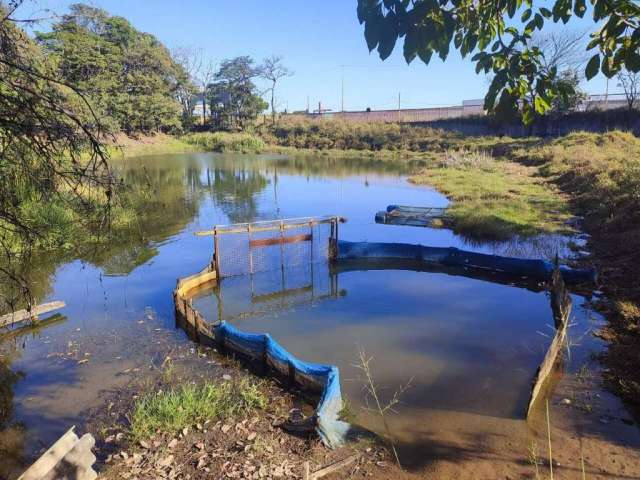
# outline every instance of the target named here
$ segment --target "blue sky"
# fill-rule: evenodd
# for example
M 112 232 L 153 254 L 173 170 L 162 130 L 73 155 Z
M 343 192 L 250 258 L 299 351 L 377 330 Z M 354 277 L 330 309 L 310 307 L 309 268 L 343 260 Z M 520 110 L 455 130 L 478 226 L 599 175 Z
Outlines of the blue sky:
M 355 0 L 92 0 L 86 2 L 127 18 L 138 29 L 155 35 L 170 48 L 181 46 L 202 47 L 213 61 L 240 55 L 249 55 L 258 60 L 272 54 L 282 55 L 287 66 L 294 71 L 294 76 L 283 80 L 276 93 L 280 109 L 298 110 L 306 108 L 307 98 L 314 109 L 320 100 L 324 107 L 340 110 L 342 72 L 344 72 L 345 109 L 384 108 L 397 108 L 399 92 L 403 108 L 460 104 L 464 99 L 483 98 L 488 84 L 484 76 L 475 74 L 474 65 L 454 51 L 445 63 L 434 57 L 428 67 L 417 60 L 407 67 L 398 44 L 390 58 L 382 62 L 375 51 L 369 54 L 363 35 L 363 28 L 357 21 Z M 49 9 L 57 13 L 64 13 L 68 5 L 76 2 L 68 0 L 29 0 L 22 8 L 23 15 Z M 605 78 L 599 76 L 582 86 L 589 93 L 605 93 Z M 581 22 L 571 22 L 563 28 L 584 28 L 590 26 L 586 19 Z M 617 91 L 615 79 L 609 85 L 609 93 Z

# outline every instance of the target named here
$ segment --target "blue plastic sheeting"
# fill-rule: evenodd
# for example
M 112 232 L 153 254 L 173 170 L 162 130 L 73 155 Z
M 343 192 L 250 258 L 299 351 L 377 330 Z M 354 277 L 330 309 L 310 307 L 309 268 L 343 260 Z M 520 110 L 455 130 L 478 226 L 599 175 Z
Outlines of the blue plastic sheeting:
M 555 267 L 553 263 L 547 260 L 535 259 L 520 259 L 465 251 L 451 247 L 431 247 L 419 245 L 398 243 L 377 243 L 338 241 L 338 260 L 356 260 L 367 259 L 412 261 L 450 266 L 475 268 L 505 273 L 523 277 L 529 277 L 545 281 L 551 279 Z M 567 266 L 559 266 L 565 283 L 596 283 L 596 273 L 594 269 L 573 269 Z
M 216 341 L 223 344 L 225 349 L 234 350 L 252 359 L 265 364 L 282 375 L 290 378 L 297 384 L 309 389 L 321 392 L 321 397 L 315 413 L 316 421 L 316 429 L 324 444 L 330 448 L 334 448 L 343 444 L 350 429 L 350 424 L 339 419 L 339 413 L 342 409 L 342 402 L 338 367 L 333 366 L 308 363 L 298 359 L 286 350 L 267 334 L 246 333 L 223 321 L 213 329 Z

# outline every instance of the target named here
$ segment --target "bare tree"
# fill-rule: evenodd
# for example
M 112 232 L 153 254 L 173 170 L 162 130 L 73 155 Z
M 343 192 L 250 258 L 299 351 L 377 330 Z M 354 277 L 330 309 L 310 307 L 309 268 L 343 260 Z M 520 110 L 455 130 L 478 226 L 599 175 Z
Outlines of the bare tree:
M 275 123 L 275 90 L 277 82 L 281 79 L 293 75 L 293 72 L 282 64 L 283 56 L 272 55 L 271 57 L 268 57 L 263 60 L 263 64 L 259 68 L 259 77 L 269 82 L 271 82 L 268 91 L 270 91 L 270 103 L 273 123 Z
M 209 87 L 215 78 L 216 69 L 216 65 L 214 61 L 209 60 L 204 62 L 203 63 L 197 78 L 202 94 L 202 112 L 203 126 L 206 122 L 206 116 L 207 92 Z
M 640 72 L 632 72 L 628 70 L 623 70 L 617 75 L 619 82 L 617 86 L 623 89 L 627 100 L 629 110 L 635 109 L 636 104 L 640 97 Z
M 546 69 L 554 67 L 560 72 L 568 70 L 577 71 L 582 71 L 584 66 L 589 58 L 589 53 L 586 49 L 586 41 L 588 37 L 588 31 L 584 30 L 575 30 L 566 29 L 558 31 L 552 31 L 533 36 L 530 46 L 539 48 L 542 51 Z
M 190 125 L 193 113 L 193 110 L 198 92 L 194 85 L 197 79 L 202 66 L 202 55 L 198 49 L 191 47 L 177 47 L 171 51 L 171 56 L 176 63 L 181 66 L 188 79 L 178 79 L 176 94 L 183 111 L 183 120 Z
M 207 101 L 206 96 L 208 88 L 215 78 L 216 65 L 213 61 L 205 59 L 205 53 L 202 48 L 186 47 L 179 47 L 172 52 L 174 60 L 180 64 L 188 73 L 192 81 L 197 87 L 198 92 L 193 94 L 192 103 L 199 92 L 202 96 L 201 100 L 202 104 L 202 120 L 203 126 L 206 122 Z

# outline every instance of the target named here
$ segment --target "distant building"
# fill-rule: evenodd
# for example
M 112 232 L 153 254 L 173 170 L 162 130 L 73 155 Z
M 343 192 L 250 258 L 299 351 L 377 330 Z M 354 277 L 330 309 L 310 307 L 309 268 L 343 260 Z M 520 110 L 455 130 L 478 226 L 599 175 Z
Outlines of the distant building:
M 195 96 L 193 109 L 192 114 L 195 117 L 202 118 L 203 112 L 203 105 L 202 101 L 203 99 L 203 95 L 204 94 L 200 93 Z M 210 119 L 211 114 L 210 109 L 210 105 L 206 104 L 206 110 L 205 117 Z

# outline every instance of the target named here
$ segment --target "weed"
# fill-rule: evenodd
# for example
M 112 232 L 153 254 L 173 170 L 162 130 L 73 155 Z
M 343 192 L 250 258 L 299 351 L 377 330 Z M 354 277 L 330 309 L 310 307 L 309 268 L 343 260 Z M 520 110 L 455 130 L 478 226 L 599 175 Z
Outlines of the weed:
M 132 438 L 136 440 L 149 437 L 157 431 L 175 433 L 185 427 L 208 420 L 221 419 L 245 415 L 253 410 L 266 407 L 267 398 L 261 389 L 259 384 L 246 379 L 236 381 L 225 381 L 218 383 L 188 384 L 167 392 L 159 392 L 147 395 L 137 401 L 130 419 Z
M 375 410 L 382 420 L 389 442 L 391 448 L 394 454 L 395 459 L 399 468 L 402 468 L 400 461 L 387 420 L 387 414 L 390 412 L 395 413 L 394 407 L 398 404 L 402 395 L 410 386 L 413 379 L 411 379 L 404 385 L 400 387 L 395 391 L 391 400 L 387 404 L 382 404 L 378 391 L 378 387 L 376 386 L 371 368 L 371 363 L 374 357 L 368 357 L 364 349 L 359 347 L 358 357 L 359 363 L 354 366 L 362 371 L 365 378 L 365 383 L 364 387 L 367 395 L 372 398 L 375 404 Z

